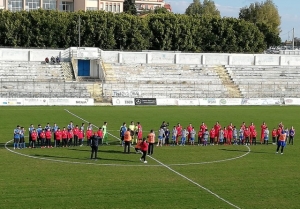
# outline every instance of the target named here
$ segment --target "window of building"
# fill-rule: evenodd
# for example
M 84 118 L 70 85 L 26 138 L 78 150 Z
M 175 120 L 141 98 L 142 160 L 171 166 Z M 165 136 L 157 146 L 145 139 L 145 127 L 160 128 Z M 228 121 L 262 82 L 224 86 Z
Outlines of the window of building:
M 120 5 L 118 3 L 117 8 L 117 12 L 120 12 Z
M 113 8 L 113 12 L 116 12 L 116 5 L 114 3 Z
M 40 0 L 26 0 L 25 9 L 28 11 L 36 10 L 40 8 Z
M 112 10 L 112 5 L 110 3 L 109 8 L 110 13 Z
M 106 4 L 105 12 L 106 11 L 108 11 L 108 5 Z
M 43 9 L 48 10 L 55 10 L 57 6 L 56 1 L 57 0 L 43 0 Z
M 98 10 L 98 8 L 96 7 L 86 7 L 86 10 L 93 11 Z
M 61 6 L 60 4 L 60 9 L 61 11 L 70 12 L 74 11 L 74 7 L 73 2 L 62 1 Z
M 8 10 L 13 11 L 21 11 L 23 8 L 23 0 L 8 0 Z

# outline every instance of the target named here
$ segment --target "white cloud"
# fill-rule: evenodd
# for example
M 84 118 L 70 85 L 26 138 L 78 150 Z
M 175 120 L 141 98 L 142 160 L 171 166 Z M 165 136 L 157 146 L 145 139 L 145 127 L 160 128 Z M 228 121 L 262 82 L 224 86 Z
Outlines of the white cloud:
M 216 4 L 217 9 L 218 9 L 223 17 L 225 16 L 226 17 L 238 17 L 238 16 L 240 9 L 239 7 L 229 6 L 219 5 L 221 4 Z

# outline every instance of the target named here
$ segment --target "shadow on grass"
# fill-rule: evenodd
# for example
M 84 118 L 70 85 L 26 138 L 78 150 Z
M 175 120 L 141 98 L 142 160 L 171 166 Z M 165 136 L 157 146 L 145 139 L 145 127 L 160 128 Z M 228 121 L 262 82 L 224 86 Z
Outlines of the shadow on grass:
M 100 146 L 98 152 L 98 153 L 102 153 L 100 152 L 107 153 L 123 153 L 123 149 L 117 150 L 102 150 Z M 86 150 L 73 148 L 69 148 L 71 149 L 67 149 L 73 151 L 87 152 L 91 152 L 91 150 Z M 132 148 L 132 152 L 129 154 L 135 154 L 135 151 L 134 153 Z
M 250 151 L 247 150 L 239 150 L 233 149 L 235 150 L 230 149 L 226 149 L 224 148 L 222 149 L 218 149 L 220 150 L 232 152 L 242 152 L 246 153 Z M 267 152 L 259 151 L 255 151 L 251 150 L 250 153 L 254 153 L 269 154 L 273 154 L 273 152 Z
M 51 158 L 58 159 L 56 158 L 62 159 L 66 159 L 81 160 L 90 160 L 90 155 L 89 155 L 85 158 L 78 158 L 63 156 L 58 156 L 46 155 L 42 155 L 36 154 L 33 156 L 38 157 L 47 158 Z M 126 162 L 137 162 L 135 161 L 123 159 L 117 159 L 103 158 L 98 156 L 98 159 L 101 160 L 111 161 Z

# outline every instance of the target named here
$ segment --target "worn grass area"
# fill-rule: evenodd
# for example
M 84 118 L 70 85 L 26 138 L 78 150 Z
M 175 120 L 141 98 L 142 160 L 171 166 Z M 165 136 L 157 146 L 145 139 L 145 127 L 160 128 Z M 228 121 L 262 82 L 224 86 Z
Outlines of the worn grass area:
M 0 177 L 1 198 L 0 208 L 152 208 L 233 208 L 232 206 L 149 158 L 147 165 L 141 164 L 139 160 L 140 155 L 134 153 L 132 148 L 132 154 L 122 154 L 122 147 L 118 145 L 117 138 L 109 136 L 110 146 L 100 146 L 99 161 L 89 161 L 90 150 L 87 146 L 66 148 L 15 150 L 21 155 L 8 151 L 4 146 L 6 142 L 12 139 L 13 130 L 17 124 L 29 128 L 30 123 L 45 125 L 48 121 L 51 125 L 55 122 L 61 127 L 66 126 L 70 120 L 79 125 L 84 121 L 68 113 L 63 109 L 67 109 L 78 116 L 99 126 L 107 120 L 110 133 L 118 137 L 120 125 L 124 122 L 128 124 L 132 121 L 140 121 L 143 126 L 145 136 L 151 128 L 157 130 L 163 120 L 168 121 L 172 126 L 180 122 L 184 127 L 191 123 L 198 129 L 203 120 L 210 128 L 216 121 L 220 121 L 221 125 L 228 125 L 230 121 L 239 126 L 244 120 L 247 124 L 254 122 L 258 130 L 261 123 L 265 121 L 271 129 L 281 121 L 289 128 L 292 124 L 296 129 L 300 126 L 300 122 L 296 117 L 300 107 L 247 107 L 240 107 L 0 107 L 1 146 Z M 298 183 L 300 179 L 299 157 L 300 149 L 297 142 L 297 133 L 294 146 L 286 146 L 284 155 L 275 155 L 275 145 L 259 145 L 250 147 L 251 151 L 248 155 L 248 148 L 244 146 L 216 146 L 200 147 L 196 146 L 174 147 L 155 147 L 153 157 L 196 183 L 201 185 L 233 204 L 241 208 L 298 208 L 300 203 Z M 12 149 L 12 144 L 8 143 L 8 149 Z

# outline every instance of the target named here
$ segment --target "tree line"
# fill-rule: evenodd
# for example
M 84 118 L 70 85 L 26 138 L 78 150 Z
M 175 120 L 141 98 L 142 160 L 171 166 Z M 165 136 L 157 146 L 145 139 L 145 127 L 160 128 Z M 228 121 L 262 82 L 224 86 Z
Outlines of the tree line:
M 52 11 L 40 10 L 28 12 L 24 11 L 18 12 L 13 12 L 0 10 L 0 46 L 17 47 L 65 48 L 73 46 L 78 46 L 80 33 L 80 42 L 82 47 L 98 47 L 102 49 L 113 50 L 161 50 L 201 52 L 251 53 L 264 51 L 268 46 L 273 45 L 278 39 L 280 44 L 279 32 L 275 30 L 266 21 L 254 22 L 247 19 L 247 15 L 252 12 L 239 13 L 244 18 L 221 18 L 219 13 L 214 11 L 217 10 L 210 4 L 212 1 L 204 1 L 210 6 L 205 9 L 202 7 L 192 10 L 189 6 L 187 14 L 175 14 L 164 11 L 151 13 L 145 16 L 140 16 L 124 13 L 117 14 L 101 11 L 74 12 L 68 13 L 56 11 Z M 201 13 L 194 13 L 190 11 L 198 11 Z M 204 12 L 212 15 L 203 15 Z M 246 10 L 249 8 L 241 8 Z

